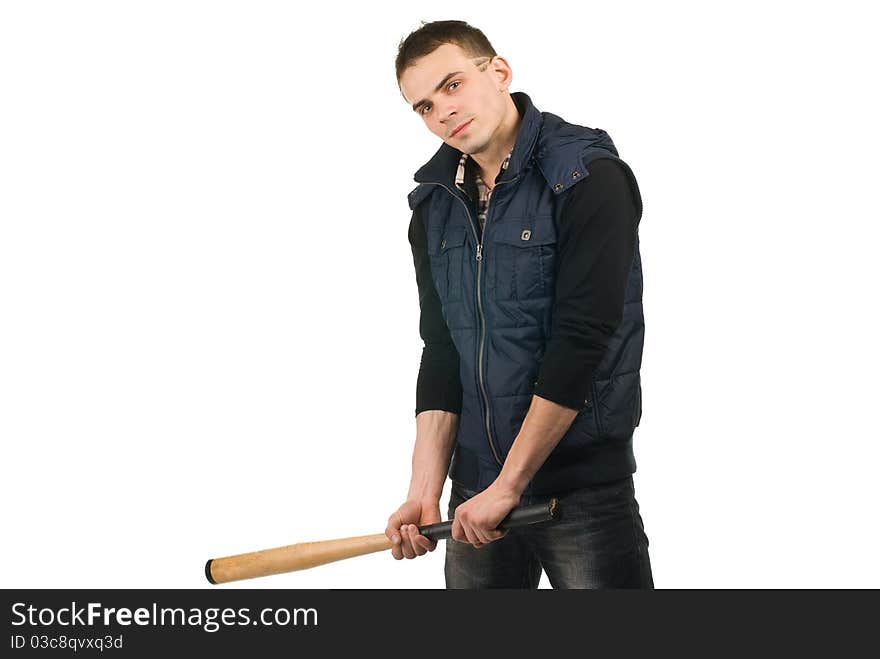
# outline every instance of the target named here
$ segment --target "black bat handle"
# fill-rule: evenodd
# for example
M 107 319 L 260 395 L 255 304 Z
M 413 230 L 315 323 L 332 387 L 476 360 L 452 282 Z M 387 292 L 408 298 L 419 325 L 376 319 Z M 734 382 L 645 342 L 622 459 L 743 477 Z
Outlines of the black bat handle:
M 498 529 L 503 530 L 525 525 L 560 519 L 562 512 L 557 499 L 553 498 L 548 503 L 532 505 L 514 508 L 498 525 Z M 419 527 L 419 533 L 431 540 L 437 541 L 451 538 L 453 519 L 446 521 Z

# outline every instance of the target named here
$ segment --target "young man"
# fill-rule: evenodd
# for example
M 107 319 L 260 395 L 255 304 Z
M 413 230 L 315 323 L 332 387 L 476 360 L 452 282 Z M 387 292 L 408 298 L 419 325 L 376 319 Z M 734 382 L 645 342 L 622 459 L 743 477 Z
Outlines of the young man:
M 647 540 L 633 489 L 633 435 L 641 415 L 640 367 L 643 343 L 642 280 L 637 231 L 642 205 L 636 180 L 605 131 L 570 124 L 553 114 L 539 111 L 524 92 L 511 93 L 512 71 L 479 30 L 458 20 L 423 24 L 400 43 L 396 66 L 400 92 L 421 121 L 445 143 L 414 176 L 418 186 L 408 195 L 412 216 L 409 231 L 421 307 L 420 332 L 425 343 L 417 382 L 416 434 L 409 491 L 405 502 L 390 516 L 386 530 L 395 559 L 415 558 L 437 547 L 418 532 L 418 526 L 441 521 L 439 502 L 447 473 L 452 480 L 448 517 L 454 518 L 452 540 L 446 542 L 446 588 L 537 588 L 543 568 L 553 588 L 653 588 Z M 513 507 L 548 501 L 559 498 L 563 519 L 504 531 L 496 528 Z

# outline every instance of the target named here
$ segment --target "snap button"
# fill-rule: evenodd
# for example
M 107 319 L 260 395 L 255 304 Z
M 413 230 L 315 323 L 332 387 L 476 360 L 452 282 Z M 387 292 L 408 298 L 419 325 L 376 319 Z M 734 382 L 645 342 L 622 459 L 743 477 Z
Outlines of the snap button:
M 531 231 L 529 230 L 523 230 L 522 235 L 521 233 L 521 238 L 524 242 L 529 240 L 531 235 Z
M 554 190 L 557 191 L 561 190 L 563 186 L 562 185 L 561 183 L 558 183 L 554 185 Z
M 577 178 L 580 174 L 580 172 L 576 170 L 572 173 L 572 177 L 575 178 Z

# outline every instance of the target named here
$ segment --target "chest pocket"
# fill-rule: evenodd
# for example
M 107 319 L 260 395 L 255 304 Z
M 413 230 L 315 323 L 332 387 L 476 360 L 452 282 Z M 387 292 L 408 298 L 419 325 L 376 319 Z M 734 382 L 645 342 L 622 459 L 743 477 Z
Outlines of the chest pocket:
M 492 251 L 487 256 L 490 284 L 494 289 L 495 298 L 499 300 L 524 300 L 552 296 L 555 279 L 557 237 L 552 217 L 547 216 L 530 220 L 508 221 L 495 225 L 488 236 Z
M 448 227 L 443 231 L 429 231 L 427 235 L 428 249 L 432 275 L 439 298 L 443 303 L 460 301 L 462 297 L 462 274 L 465 245 L 465 227 Z

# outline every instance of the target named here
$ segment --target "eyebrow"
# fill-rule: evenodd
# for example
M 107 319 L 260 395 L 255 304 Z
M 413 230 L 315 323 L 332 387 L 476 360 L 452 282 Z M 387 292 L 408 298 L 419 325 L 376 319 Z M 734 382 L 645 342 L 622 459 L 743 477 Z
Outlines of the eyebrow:
M 457 72 L 448 73 L 437 85 L 434 90 L 435 93 L 442 89 L 449 79 L 458 75 L 464 74 L 462 71 L 455 71 Z M 413 112 L 418 112 L 419 107 L 428 101 L 428 99 L 421 99 L 412 105 Z

